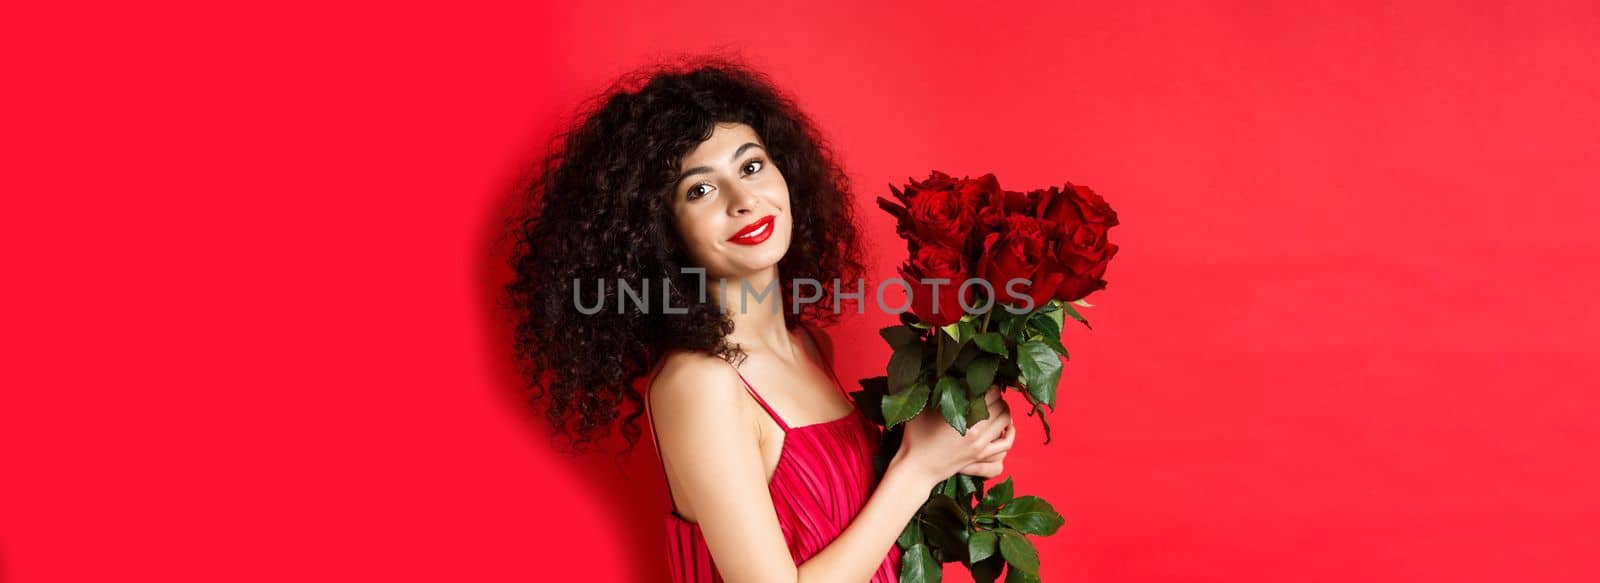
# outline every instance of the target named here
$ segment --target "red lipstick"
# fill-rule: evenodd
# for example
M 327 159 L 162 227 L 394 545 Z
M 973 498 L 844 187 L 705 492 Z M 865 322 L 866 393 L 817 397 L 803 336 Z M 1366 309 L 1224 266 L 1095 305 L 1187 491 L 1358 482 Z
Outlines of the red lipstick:
M 746 226 L 726 240 L 731 243 L 743 245 L 757 245 L 768 239 L 774 231 L 775 215 L 767 215 Z

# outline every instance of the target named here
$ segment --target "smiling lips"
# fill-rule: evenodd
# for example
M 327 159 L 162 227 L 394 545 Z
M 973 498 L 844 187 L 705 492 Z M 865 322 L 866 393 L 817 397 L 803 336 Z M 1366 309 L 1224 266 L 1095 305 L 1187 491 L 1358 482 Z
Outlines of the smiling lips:
M 731 243 L 743 245 L 756 245 L 762 243 L 770 237 L 773 231 L 774 215 L 767 215 L 745 227 L 726 240 Z

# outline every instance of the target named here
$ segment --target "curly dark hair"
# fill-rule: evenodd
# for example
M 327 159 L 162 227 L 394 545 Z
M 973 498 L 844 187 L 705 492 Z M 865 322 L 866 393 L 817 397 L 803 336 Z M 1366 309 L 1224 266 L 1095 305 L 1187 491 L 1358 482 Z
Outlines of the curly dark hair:
M 626 454 L 639 438 L 644 399 L 634 382 L 673 349 L 701 350 L 737 364 L 745 355 L 726 340 L 734 325 L 714 304 L 682 300 L 700 297 L 701 277 L 679 273 L 692 266 L 675 227 L 671 201 L 682 158 L 710 136 L 717 123 L 743 123 L 754 129 L 789 186 L 793 229 L 790 248 L 778 265 L 782 298 L 789 298 L 797 277 L 828 283 L 839 277 L 842 291 L 864 272 L 848 177 L 808 117 L 763 74 L 734 59 L 702 56 L 643 67 L 625 75 L 585 105 L 569 127 L 552 138 L 550 150 L 518 193 L 523 206 L 511 219 L 513 281 L 505 285 L 507 306 L 515 317 L 514 349 L 531 403 L 542 404 L 556 436 L 566 436 L 574 452 L 610 434 L 619 419 Z M 662 293 L 651 293 L 645 309 L 612 310 L 618 291 L 615 285 L 604 287 L 602 311 L 583 315 L 574 304 L 573 282 L 647 282 L 657 291 L 668 280 L 678 304 L 688 303 L 687 314 L 664 314 Z M 823 301 L 785 309 L 785 326 L 833 324 L 845 305 L 826 292 Z

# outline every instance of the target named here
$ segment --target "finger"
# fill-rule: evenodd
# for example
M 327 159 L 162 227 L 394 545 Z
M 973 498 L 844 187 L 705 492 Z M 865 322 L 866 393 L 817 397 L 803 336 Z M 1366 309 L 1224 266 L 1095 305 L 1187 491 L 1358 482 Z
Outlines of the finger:
M 997 401 L 987 403 L 987 418 L 995 418 L 1001 413 L 1007 410 L 1006 402 L 1002 399 Z
M 991 408 L 987 417 L 970 427 L 969 434 L 975 432 L 981 435 L 985 441 L 991 441 L 997 438 L 1002 432 L 1006 431 L 1006 426 L 1011 423 L 1011 418 L 1007 409 L 1002 408 L 998 410 Z
M 985 478 L 993 478 L 1000 474 L 1003 468 L 1002 464 L 998 462 L 975 462 L 968 465 L 964 468 L 959 473 L 977 476 Z
M 994 463 L 1003 461 L 1009 453 L 1009 450 L 1000 450 L 998 451 L 984 451 L 979 457 L 975 459 L 970 463 Z
M 1012 440 L 1014 440 L 1016 432 L 1014 422 L 1006 422 L 1004 426 L 995 436 L 991 441 L 996 443 L 1003 442 L 1008 443 Z
M 1006 421 L 1006 430 L 1002 432 L 1002 434 L 1013 433 L 1016 426 L 1015 425 L 1015 420 L 1008 408 L 1001 413 L 1001 415 Z
M 997 418 L 1002 414 L 1009 413 L 1009 404 L 1003 400 L 997 401 L 999 402 L 989 404 L 987 410 L 987 418 Z
M 1005 431 L 1004 427 L 1011 423 L 1011 412 L 1010 408 L 1002 408 L 993 412 L 989 412 L 989 417 L 986 421 L 994 421 L 995 426 L 999 426 L 995 430 L 995 436 L 999 435 L 1001 431 Z
M 988 457 L 996 455 L 1002 455 L 1008 452 L 1013 447 L 1015 439 L 1016 431 L 1010 431 L 1007 435 L 1000 437 L 986 445 L 980 452 L 980 458 Z
M 1014 445 L 1015 437 L 1015 430 L 1006 435 L 991 441 L 983 446 L 980 450 L 980 457 L 987 456 L 1009 451 Z
M 995 402 L 999 401 L 1003 402 L 1002 393 L 997 387 L 997 385 L 992 385 L 984 394 L 986 405 L 992 406 Z
M 984 421 L 988 422 L 992 422 L 992 426 L 983 430 L 989 442 L 997 439 L 1009 429 L 1012 423 L 1012 419 L 1009 412 L 1003 411 Z
M 994 439 L 990 436 L 993 432 L 992 425 L 996 424 L 994 418 L 989 418 L 971 425 L 967 430 L 965 437 L 966 440 L 973 443 L 985 443 Z

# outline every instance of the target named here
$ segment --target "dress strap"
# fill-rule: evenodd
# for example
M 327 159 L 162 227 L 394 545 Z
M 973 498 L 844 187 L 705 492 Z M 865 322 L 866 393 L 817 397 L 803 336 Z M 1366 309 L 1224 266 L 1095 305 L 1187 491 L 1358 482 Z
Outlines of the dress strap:
M 737 367 L 733 367 L 735 372 L 744 384 L 751 395 L 778 425 L 786 433 L 790 431 L 790 427 L 770 406 L 759 394 L 749 382 L 739 372 Z

